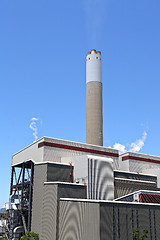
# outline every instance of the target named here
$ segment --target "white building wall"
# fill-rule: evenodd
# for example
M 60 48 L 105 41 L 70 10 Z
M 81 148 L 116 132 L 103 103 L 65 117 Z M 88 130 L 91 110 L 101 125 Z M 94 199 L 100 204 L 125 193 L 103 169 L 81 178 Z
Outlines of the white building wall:
M 117 154 L 118 156 L 118 151 L 114 149 L 103 147 L 88 144 L 82 143 L 73 142 L 65 140 L 56 139 L 52 138 L 44 137 L 43 138 L 35 142 L 17 153 L 13 155 L 12 162 L 12 166 L 13 166 L 26 161 L 31 160 L 35 162 L 43 162 L 47 161 L 56 162 L 61 162 L 61 158 L 65 157 L 69 157 L 85 155 L 88 154 L 84 151 L 66 149 L 65 146 L 72 147 L 70 148 L 75 147 L 89 151 L 95 151 L 100 152 L 99 154 L 95 154 L 95 156 L 103 156 L 103 151 L 104 153 L 113 154 Z M 57 147 L 45 146 L 38 147 L 38 145 L 44 142 L 56 144 L 59 146 Z M 119 164 L 118 157 L 111 157 L 114 161 L 113 166 L 114 164 L 114 169 L 118 169 L 119 168 Z
M 158 176 L 157 177 L 157 187 L 160 188 L 160 167 L 156 167 L 158 168 L 147 168 L 149 169 L 145 168 L 147 169 L 142 169 L 142 172 L 146 174 L 150 174 Z
M 43 161 L 43 157 L 44 149 L 42 148 L 38 148 L 38 144 L 43 140 L 41 139 L 40 139 L 22 150 L 18 152 L 12 156 L 12 166 L 17 165 L 17 164 L 31 160 L 35 162 L 41 162 Z
M 114 198 L 114 186 L 113 165 L 113 159 L 109 158 L 100 157 L 92 155 L 82 155 L 84 156 L 79 156 L 67 158 L 62 158 L 63 163 L 72 163 L 74 166 L 74 182 L 78 182 L 84 184 L 84 182 L 87 186 L 87 197 L 88 199 L 109 200 L 113 200 Z

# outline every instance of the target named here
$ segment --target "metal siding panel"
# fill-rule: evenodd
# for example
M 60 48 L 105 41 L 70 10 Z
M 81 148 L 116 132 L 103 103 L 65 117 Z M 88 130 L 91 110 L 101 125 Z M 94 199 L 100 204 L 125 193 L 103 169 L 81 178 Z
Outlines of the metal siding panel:
M 47 164 L 48 168 L 47 166 L 47 180 L 48 182 L 53 181 L 69 182 L 71 182 L 70 175 L 70 166 L 61 165 L 55 164 Z
M 157 190 L 156 183 L 147 183 L 147 182 L 145 183 L 140 181 L 134 182 L 126 180 L 128 179 L 124 180 L 120 179 L 115 179 L 114 181 L 114 185 L 115 187 L 114 192 L 115 196 L 113 197 L 117 198 L 128 194 L 142 189 L 145 190 L 151 190 L 155 191 Z
M 58 187 L 58 197 L 61 198 L 71 198 L 84 199 L 85 197 L 85 187 L 79 186 L 77 183 L 77 186 L 63 185 L 59 184 Z
M 42 240 L 54 240 L 56 239 L 57 229 L 57 185 L 44 185 L 44 191 L 43 206 L 42 225 L 42 237 L 39 239 Z
M 127 236 L 126 240 L 129 239 L 131 239 L 131 234 L 130 234 L 134 229 L 133 214 L 133 207 L 131 206 L 126 206 L 126 215 L 127 213 L 126 220 L 126 224 Z
M 138 210 L 139 224 L 139 229 L 143 230 L 144 229 L 148 229 L 148 232 L 150 227 L 149 216 L 149 211 L 148 206 L 140 206 L 139 208 L 138 206 Z
M 42 162 L 43 160 L 43 148 L 38 148 L 38 143 L 42 141 L 40 140 L 27 147 L 17 153 L 13 155 L 12 162 L 12 166 L 15 165 L 20 164 L 18 163 L 24 162 L 30 160 L 31 160 L 35 162 Z
M 120 205 L 118 214 L 119 218 L 119 233 L 120 231 L 119 238 L 121 240 L 128 239 L 128 234 L 129 236 L 128 229 L 129 231 L 128 226 L 128 212 L 126 210 L 126 206 L 121 206 Z
M 113 205 L 113 240 L 120 240 L 120 231 L 119 218 L 119 214 L 118 212 L 119 208 L 118 203 L 117 205 Z
M 160 210 L 159 209 L 155 209 L 155 226 L 156 230 L 155 228 L 156 234 L 156 239 L 159 240 L 160 232 Z
M 113 205 L 106 206 L 108 205 L 106 204 L 100 204 L 100 239 L 103 240 L 112 240 L 113 238 Z
M 100 240 L 99 227 L 99 205 L 95 203 L 82 202 L 78 202 L 66 201 L 60 200 L 59 211 L 59 240 L 90 240 L 88 239 L 96 240 Z
M 46 164 L 42 164 L 44 165 L 35 165 L 34 168 L 34 176 L 33 193 L 32 211 L 32 217 L 31 230 L 37 233 L 41 236 L 41 221 L 42 215 L 43 197 L 43 185 L 44 183 L 47 179 L 47 168 Z
M 150 228 L 148 229 L 150 232 L 150 240 L 155 240 L 154 224 L 154 218 L 153 209 L 149 207 L 149 216 Z
M 103 200 L 113 200 L 114 196 L 114 184 L 113 169 L 112 162 L 110 161 L 98 160 L 94 159 L 89 159 L 89 163 L 90 173 L 89 183 L 88 183 L 92 199 Z

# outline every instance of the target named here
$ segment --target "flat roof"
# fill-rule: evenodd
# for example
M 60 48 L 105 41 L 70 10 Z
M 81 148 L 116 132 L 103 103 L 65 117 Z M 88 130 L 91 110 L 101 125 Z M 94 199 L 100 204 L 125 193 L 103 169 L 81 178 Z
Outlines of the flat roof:
M 84 187 L 85 185 L 84 184 L 74 183 L 64 182 L 56 181 L 54 182 L 44 182 L 44 185 L 52 185 L 57 184 L 66 185 L 75 186 L 79 186 Z
M 150 176 L 157 177 L 157 175 L 146 173 L 137 172 L 133 172 L 122 170 L 114 170 L 114 172 L 117 172 L 130 174 L 139 175 Z
M 137 179 L 139 180 L 135 179 L 121 178 L 116 177 L 113 179 L 118 180 L 125 181 L 136 182 L 145 183 L 156 184 L 156 182 L 144 180 L 141 180 Z
M 134 194 L 142 193 L 155 194 L 160 194 L 160 191 L 156 191 L 146 190 L 139 190 L 128 194 L 115 199 L 113 200 L 116 201 L 123 198 L 131 196 Z
M 155 158 L 159 158 L 160 160 L 160 156 L 146 154 L 142 153 L 132 152 L 129 151 L 121 154 L 120 153 L 120 157 L 127 156 L 132 156 L 139 157 L 137 156 L 141 157 L 154 159 Z
M 131 202 L 118 201 L 104 200 L 98 200 L 84 199 L 68 198 L 60 198 L 60 201 L 64 201 L 79 202 L 98 203 L 102 203 L 117 204 L 132 205 L 141 205 L 152 206 L 156 206 L 160 207 L 160 204 L 151 203 L 147 203 Z
M 84 149 L 94 149 L 103 152 L 103 149 L 105 153 L 106 152 L 112 153 L 117 155 L 118 158 L 119 154 L 119 151 L 115 149 L 111 148 L 109 148 L 102 146 L 95 145 L 84 143 L 77 142 L 66 140 L 54 138 L 44 136 L 44 137 L 41 138 L 24 148 L 12 155 L 12 157 L 13 157 L 21 152 L 34 145 L 38 144 L 38 147 L 47 146 L 47 144 L 51 146 L 56 148 L 56 144 L 59 144 L 58 148 L 62 148 L 66 146 L 70 146 L 74 148 L 76 149 L 69 149 L 71 150 L 75 150 L 79 151 Z M 80 149 L 81 148 L 83 149 Z

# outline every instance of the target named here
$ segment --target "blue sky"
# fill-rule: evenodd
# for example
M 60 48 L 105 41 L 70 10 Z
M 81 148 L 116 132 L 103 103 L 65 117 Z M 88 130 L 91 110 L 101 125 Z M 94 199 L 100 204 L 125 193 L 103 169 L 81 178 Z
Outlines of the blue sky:
M 49 0 L 29 0 L 25 1 L 19 0 L 0 0 L 0 81 L 1 85 L 0 104 L 1 108 L 0 141 L 0 159 L 1 163 L 0 186 L 1 193 L 0 200 L 0 207 L 8 200 L 8 195 L 10 182 L 11 160 L 11 155 L 34 141 L 33 132 L 30 126 L 32 118 L 38 118 L 36 125 L 38 138 L 45 136 L 81 142 L 85 142 L 85 55 L 93 48 L 102 51 L 103 63 L 103 100 L 104 122 L 104 147 L 113 146 L 117 143 L 125 146 L 127 150 L 131 148 L 132 144 L 138 144 L 137 140 L 143 144 L 139 152 L 160 156 L 160 96 L 159 92 L 160 84 L 160 0 L 139 0 L 61 0 L 57 1 Z

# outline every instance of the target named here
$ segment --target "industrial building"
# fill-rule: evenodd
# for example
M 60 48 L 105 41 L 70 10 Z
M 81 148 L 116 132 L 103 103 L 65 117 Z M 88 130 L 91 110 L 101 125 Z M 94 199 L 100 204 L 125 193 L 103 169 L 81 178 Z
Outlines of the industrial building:
M 12 160 L 12 165 L 9 214 L 7 221 L 7 233 L 10 238 L 19 237 L 26 231 L 33 231 L 39 234 L 41 240 L 117 240 L 132 239 L 130 232 L 136 229 L 148 229 L 148 239 L 157 240 L 160 235 L 160 226 L 159 222 L 160 208 L 160 157 L 130 152 L 119 154 L 119 150 L 108 148 L 103 146 L 103 122 L 102 99 L 102 56 L 100 51 L 92 50 L 86 58 L 86 143 L 81 143 L 46 137 L 40 139 L 13 155 Z

